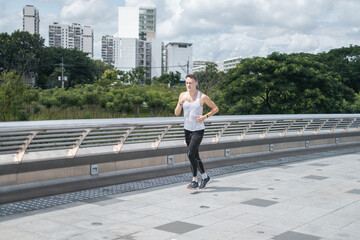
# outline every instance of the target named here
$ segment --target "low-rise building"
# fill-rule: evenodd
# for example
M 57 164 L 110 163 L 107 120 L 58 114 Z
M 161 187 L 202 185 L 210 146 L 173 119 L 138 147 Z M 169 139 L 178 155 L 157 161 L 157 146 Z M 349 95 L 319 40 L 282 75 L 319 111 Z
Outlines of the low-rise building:
M 243 57 L 237 57 L 233 58 L 227 59 L 223 61 L 223 68 L 224 72 L 226 72 L 230 69 L 236 68 L 238 63 L 239 64 L 242 61 Z

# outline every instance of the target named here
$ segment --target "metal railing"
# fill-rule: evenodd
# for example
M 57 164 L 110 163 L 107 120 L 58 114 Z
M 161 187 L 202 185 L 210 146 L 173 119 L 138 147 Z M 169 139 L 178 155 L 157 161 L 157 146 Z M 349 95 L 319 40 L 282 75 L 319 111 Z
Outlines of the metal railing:
M 11 158 L 16 162 L 21 162 L 26 153 L 50 152 L 60 150 L 70 158 L 76 157 L 81 149 L 87 154 L 96 153 L 100 151 L 111 151 L 115 153 L 139 149 L 156 149 L 169 146 L 184 146 L 183 117 L 170 117 L 168 118 L 146 118 L 71 120 L 37 121 L 19 122 L 0 122 L 0 162 Z M 289 136 L 314 135 L 325 133 L 330 134 L 341 132 L 355 132 L 360 130 L 360 114 L 310 114 L 308 115 L 258 115 L 236 116 L 213 116 L 205 121 L 206 130 L 204 137 L 205 142 L 213 144 L 224 142 L 245 141 L 249 139 L 284 138 Z M 125 150 L 124 146 L 129 146 Z

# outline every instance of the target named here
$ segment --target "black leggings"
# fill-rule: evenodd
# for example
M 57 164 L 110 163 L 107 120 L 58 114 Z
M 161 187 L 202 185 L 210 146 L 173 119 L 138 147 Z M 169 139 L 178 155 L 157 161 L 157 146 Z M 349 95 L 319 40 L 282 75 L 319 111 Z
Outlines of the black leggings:
M 199 147 L 202 140 L 204 134 L 204 130 L 196 131 L 189 131 L 185 129 L 185 138 L 188 149 L 187 150 L 187 154 L 191 164 L 191 168 L 193 176 L 197 176 L 197 172 L 198 168 L 201 173 L 201 174 L 205 173 L 205 170 L 202 162 L 199 155 Z

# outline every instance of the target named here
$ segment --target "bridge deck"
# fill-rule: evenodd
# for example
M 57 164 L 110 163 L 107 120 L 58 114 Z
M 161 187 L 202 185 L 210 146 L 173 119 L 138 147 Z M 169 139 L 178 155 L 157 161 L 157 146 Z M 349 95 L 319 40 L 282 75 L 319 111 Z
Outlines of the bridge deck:
M 104 188 L 72 193 L 79 197 L 70 199 L 71 195 L 61 195 L 16 203 L 0 205 L 0 239 L 157 239 L 240 239 L 309 240 L 324 239 L 331 240 L 360 239 L 360 149 L 352 149 L 290 158 L 270 161 L 261 168 L 254 168 L 236 172 L 230 170 L 226 173 L 223 169 L 211 170 L 212 180 L 206 189 L 192 191 L 185 188 L 189 178 L 188 174 L 169 178 L 156 179 L 146 182 L 115 186 L 118 191 Z M 58 204 L 52 204 L 58 198 Z M 239 170 L 246 169 L 240 166 Z

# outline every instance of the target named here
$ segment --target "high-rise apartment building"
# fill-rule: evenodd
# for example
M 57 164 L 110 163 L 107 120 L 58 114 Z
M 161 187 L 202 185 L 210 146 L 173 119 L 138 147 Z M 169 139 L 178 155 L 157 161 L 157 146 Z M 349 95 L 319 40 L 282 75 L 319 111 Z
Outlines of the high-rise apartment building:
M 151 73 L 150 69 L 151 65 L 151 43 L 149 42 L 143 41 L 136 38 L 122 38 L 114 37 L 114 49 L 115 54 L 114 58 L 115 62 L 115 68 L 124 71 L 129 71 L 134 68 L 139 67 L 145 67 L 147 71 L 146 76 L 147 78 L 151 78 Z
M 151 78 L 156 77 L 160 77 L 162 73 L 163 66 L 162 57 L 162 52 L 163 44 L 160 40 L 156 40 L 156 39 L 151 41 Z
M 140 8 L 139 9 L 139 39 L 146 41 L 151 41 L 155 39 L 156 37 L 156 8 L 148 8 L 142 7 Z
M 83 29 L 83 44 L 82 42 L 83 49 L 82 51 L 89 54 L 87 55 L 92 58 L 93 58 L 94 54 L 94 37 L 92 28 L 89 26 L 84 26 Z
M 32 34 L 36 33 L 39 34 L 39 29 L 40 21 L 38 9 L 36 8 L 32 5 L 26 5 L 23 9 L 23 31 L 26 31 Z
M 87 26 L 82 27 L 80 24 L 74 23 L 70 26 L 65 24 L 60 24 L 54 21 L 53 25 L 49 25 L 49 47 L 59 47 L 72 49 L 76 49 L 83 52 L 87 53 L 89 57 L 93 57 L 93 41 L 94 43 L 93 36 L 93 31 L 91 27 Z
M 118 10 L 118 37 L 123 38 L 138 38 L 139 36 L 139 8 L 137 7 L 119 7 Z
M 83 30 L 81 25 L 77 23 L 73 23 L 72 25 L 68 27 L 68 34 L 67 38 L 68 40 L 68 44 L 67 48 L 81 50 L 83 49 L 82 43 L 83 43 L 82 37 L 83 35 Z
M 56 22 L 54 22 L 52 26 L 51 24 L 49 27 L 49 46 L 52 47 L 57 47 L 68 48 L 68 37 L 69 27 L 68 25 L 60 24 Z
M 118 36 L 121 38 L 138 38 L 145 41 L 151 41 L 155 39 L 156 33 L 156 8 L 134 7 L 118 7 Z
M 115 43 L 114 41 L 115 37 L 107 35 L 102 37 L 102 50 L 101 54 L 103 62 L 112 63 L 116 62 L 115 61 Z
M 177 72 L 175 71 L 177 71 L 181 73 L 181 80 L 185 82 L 185 79 L 186 75 L 192 72 L 193 60 L 192 61 L 193 56 L 193 52 L 192 43 L 172 42 L 165 44 L 163 51 L 163 68 L 164 66 L 163 73 Z

